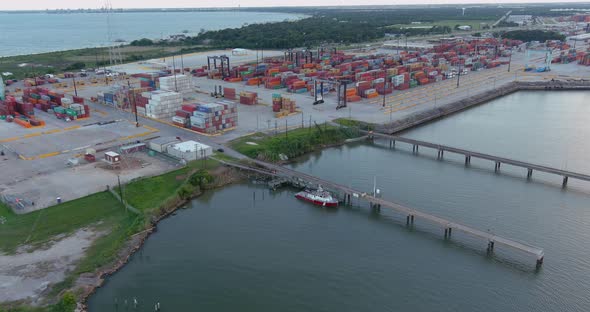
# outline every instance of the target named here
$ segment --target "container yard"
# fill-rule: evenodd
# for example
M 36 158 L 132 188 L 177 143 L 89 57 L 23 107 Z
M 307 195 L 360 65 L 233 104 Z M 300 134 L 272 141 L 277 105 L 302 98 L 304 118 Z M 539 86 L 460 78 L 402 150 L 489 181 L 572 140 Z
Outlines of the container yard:
M 507 40 L 498 41 L 492 38 L 487 39 L 451 40 L 431 48 L 417 51 L 399 51 L 395 54 L 356 55 L 338 51 L 330 53 L 319 51 L 290 51 L 283 57 L 266 58 L 263 63 L 252 63 L 232 67 L 225 78 L 218 74 L 199 75 L 207 72 L 204 68 L 194 73 L 196 77 L 205 76 L 211 79 L 222 79 L 228 83 L 241 83 L 247 86 L 262 86 L 267 89 L 283 90 L 289 93 L 313 95 L 316 91 L 315 80 L 347 81 L 353 83 L 346 89 L 345 94 L 349 102 L 357 102 L 363 99 L 372 99 L 380 95 L 394 93 L 394 90 L 403 90 L 452 78 L 459 73 L 463 74 L 469 71 L 478 71 L 508 64 L 509 60 L 500 60 L 501 57 L 510 56 L 512 48 L 522 45 L 521 41 Z M 331 86 L 327 83 L 327 89 L 322 91 L 336 92 L 335 84 Z

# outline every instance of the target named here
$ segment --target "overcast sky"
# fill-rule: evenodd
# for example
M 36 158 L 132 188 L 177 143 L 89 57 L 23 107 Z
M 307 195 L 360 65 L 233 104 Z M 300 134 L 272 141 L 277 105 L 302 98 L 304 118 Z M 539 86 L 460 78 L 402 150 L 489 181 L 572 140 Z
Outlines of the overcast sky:
M 553 0 L 532 0 L 534 1 L 518 0 L 514 1 L 508 0 L 493 1 L 487 0 L 453 0 L 449 1 L 441 0 L 418 0 L 414 1 L 392 0 L 299 0 L 292 2 L 281 0 L 216 0 L 214 1 L 206 0 L 111 0 L 112 8 L 137 8 L 186 7 L 190 8 L 197 7 L 236 7 L 240 4 L 242 7 L 281 6 L 295 4 L 299 6 L 338 5 L 366 5 L 419 4 L 425 3 L 432 4 L 475 3 L 511 3 L 534 2 L 560 2 Z M 22 1 L 10 0 L 0 0 L 0 10 L 37 10 L 54 9 L 98 8 L 104 6 L 105 0 L 26 0 Z M 588 0 L 568 0 L 568 2 L 584 2 Z

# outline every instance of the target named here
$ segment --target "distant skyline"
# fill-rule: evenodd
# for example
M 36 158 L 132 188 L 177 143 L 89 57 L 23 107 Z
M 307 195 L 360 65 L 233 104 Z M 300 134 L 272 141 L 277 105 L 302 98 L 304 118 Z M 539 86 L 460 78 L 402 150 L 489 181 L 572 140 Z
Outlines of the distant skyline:
M 223 7 L 262 7 L 293 6 L 283 0 L 219 0 L 215 1 L 191 0 L 169 0 L 165 1 L 157 0 L 111 0 L 112 8 L 200 8 Z M 505 0 L 496 1 L 476 0 L 466 0 L 462 1 L 454 0 L 449 1 L 443 0 L 419 0 L 410 2 L 395 0 L 316 0 L 298 0 L 296 6 L 339 6 L 362 5 L 397 5 L 420 4 L 488 4 L 535 3 L 562 3 L 554 0 L 517 1 Z M 86 0 L 82 1 L 76 0 L 32 0 L 22 1 L 2 0 L 0 3 L 0 10 L 35 10 L 58 9 L 96 9 L 104 6 L 105 0 Z M 583 3 L 588 0 L 573 0 L 567 2 L 574 2 Z

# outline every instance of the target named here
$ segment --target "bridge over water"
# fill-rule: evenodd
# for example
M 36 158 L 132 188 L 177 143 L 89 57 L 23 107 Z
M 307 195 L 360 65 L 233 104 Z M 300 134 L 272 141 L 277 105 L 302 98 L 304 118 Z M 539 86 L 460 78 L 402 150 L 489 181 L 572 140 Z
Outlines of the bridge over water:
M 372 137 L 389 140 L 390 148 L 395 146 L 396 142 L 402 142 L 412 145 L 414 153 L 417 153 L 420 147 L 430 148 L 438 151 L 437 157 L 442 160 L 445 152 L 449 152 L 463 155 L 465 158 L 465 163 L 466 165 L 470 164 L 472 157 L 493 161 L 495 165 L 495 171 L 498 172 L 502 164 L 506 164 L 527 169 L 527 178 L 531 178 L 534 171 L 538 171 L 558 175 L 563 177 L 562 184 L 563 187 L 567 186 L 569 177 L 585 181 L 590 181 L 590 175 L 571 171 L 564 170 L 512 159 L 463 149 L 444 145 L 438 144 L 397 136 L 378 133 L 372 133 Z
M 416 222 L 423 221 L 440 227 L 444 232 L 444 239 L 451 239 L 453 231 L 459 231 L 487 242 L 487 249 L 488 253 L 492 253 L 495 247 L 500 246 L 519 251 L 534 256 L 536 260 L 536 265 L 538 269 L 542 264 L 544 259 L 544 252 L 542 248 L 537 247 L 488 232 L 479 230 L 469 226 L 427 213 L 396 203 L 392 201 L 380 198 L 368 193 L 358 190 L 314 176 L 277 165 L 257 160 L 251 160 L 251 165 L 240 164 L 227 162 L 221 162 L 226 165 L 245 170 L 250 170 L 259 173 L 263 173 L 272 176 L 290 179 L 297 181 L 304 181 L 308 184 L 315 185 L 322 185 L 322 187 L 341 193 L 344 204 L 350 204 L 353 198 L 359 198 L 369 202 L 371 206 L 377 209 L 388 208 L 406 217 L 406 225 L 412 225 Z

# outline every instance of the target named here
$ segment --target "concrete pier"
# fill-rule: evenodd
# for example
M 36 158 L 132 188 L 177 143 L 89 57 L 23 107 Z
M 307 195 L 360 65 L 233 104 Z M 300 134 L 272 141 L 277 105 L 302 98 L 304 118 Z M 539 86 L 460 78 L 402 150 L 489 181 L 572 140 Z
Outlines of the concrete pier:
M 513 159 L 496 156 L 444 145 L 397 136 L 379 133 L 374 133 L 375 138 L 400 141 L 409 144 L 413 145 L 413 151 L 416 152 L 419 146 L 425 147 L 437 150 L 440 158 L 442 156 L 441 151 L 449 152 L 462 155 L 465 157 L 465 163 L 466 165 L 470 164 L 472 157 L 492 161 L 495 163 L 494 171 L 499 172 L 502 164 L 506 164 L 527 169 L 527 178 L 531 178 L 533 170 L 558 175 L 563 177 L 562 186 L 566 188 L 569 178 L 572 178 L 590 182 L 590 175 L 581 173 L 563 170 L 542 165 L 539 165 Z
M 416 218 L 438 226 L 445 230 L 447 238 L 451 236 L 452 230 L 460 231 L 472 237 L 483 239 L 488 243 L 487 248 L 488 252 L 493 251 L 495 245 L 499 244 L 505 247 L 535 256 L 537 266 L 543 263 L 544 253 L 543 249 L 530 245 L 493 234 L 486 231 L 482 231 L 468 226 L 410 208 L 394 202 L 375 197 L 369 194 L 307 174 L 276 165 L 257 160 L 250 161 L 258 167 L 255 168 L 241 164 L 227 162 L 219 160 L 223 164 L 245 170 L 254 170 L 257 172 L 265 172 L 269 175 L 299 181 L 304 181 L 309 184 L 314 185 L 320 185 L 327 189 L 361 198 L 372 205 L 379 205 L 379 207 L 385 207 L 406 216 L 406 225 L 413 226 Z

